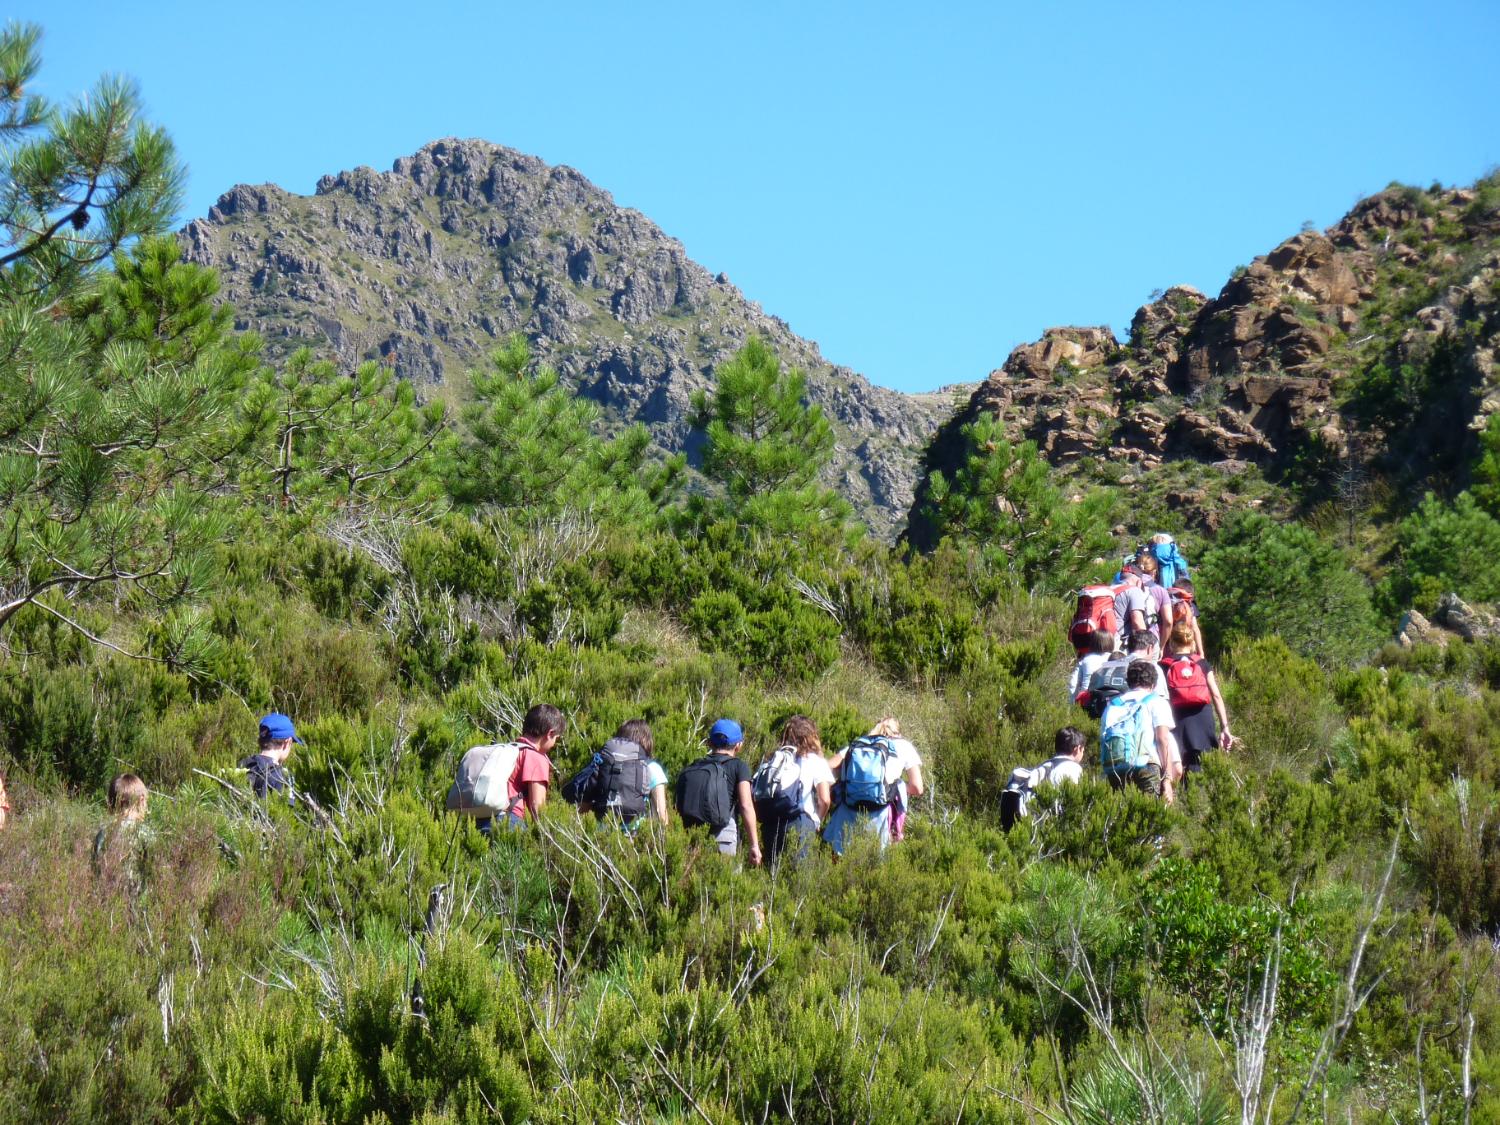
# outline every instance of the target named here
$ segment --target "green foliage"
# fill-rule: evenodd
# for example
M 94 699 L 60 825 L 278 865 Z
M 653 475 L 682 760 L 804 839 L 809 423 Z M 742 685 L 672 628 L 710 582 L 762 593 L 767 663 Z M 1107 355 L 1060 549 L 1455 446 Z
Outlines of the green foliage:
M 1076 500 L 1065 497 L 1034 443 L 1011 444 L 997 418 L 987 415 L 963 428 L 966 455 L 950 481 L 939 471 L 931 475 L 924 519 L 932 526 L 934 540 L 947 536 L 972 541 L 995 571 L 1023 590 L 1041 590 L 1057 593 L 1076 585 L 1091 560 L 1114 549 L 1109 531 L 1113 502 L 1107 493 L 1095 490 Z
M 831 529 L 841 531 L 850 512 L 847 503 L 817 482 L 834 449 L 835 435 L 820 406 L 806 404 L 807 375 L 796 368 L 783 372 L 778 358 L 763 339 L 752 338 L 730 361 L 716 368 L 714 395 L 699 390 L 693 397 L 693 425 L 704 432 L 703 473 L 722 488 L 727 512 L 738 522 L 776 534 L 806 537 Z
M 1480 505 L 1473 494 L 1460 492 L 1450 506 L 1429 493 L 1419 507 L 1398 526 L 1399 561 L 1382 591 L 1383 600 L 1394 611 L 1415 605 L 1430 610 L 1442 594 L 1452 592 L 1473 600 L 1488 601 L 1500 598 L 1500 522 Z
M 599 407 L 563 387 L 551 367 L 532 372 L 529 344 L 516 334 L 491 355 L 491 370 L 469 373 L 474 401 L 462 411 L 466 430 L 448 477 L 450 493 L 460 502 L 490 509 L 540 516 L 572 509 L 627 523 L 640 521 L 673 491 L 682 468 L 681 460 L 672 460 L 657 471 L 645 470 L 647 434 L 638 426 L 609 441 L 598 436 Z
M 1217 646 L 1230 637 L 1279 636 L 1293 651 L 1324 664 L 1347 664 L 1363 658 L 1374 648 L 1378 634 L 1369 589 L 1340 550 L 1300 524 L 1278 522 L 1260 513 L 1242 513 L 1220 533 L 1212 548 L 1205 552 L 1193 574 L 1203 608 L 1203 626 L 1209 645 Z

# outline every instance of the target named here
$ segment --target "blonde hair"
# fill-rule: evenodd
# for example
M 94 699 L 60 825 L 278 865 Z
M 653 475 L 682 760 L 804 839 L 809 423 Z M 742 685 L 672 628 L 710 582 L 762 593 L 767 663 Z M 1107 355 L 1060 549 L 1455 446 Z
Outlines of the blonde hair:
M 1175 618 L 1169 640 L 1169 646 L 1175 650 L 1179 649 L 1191 652 L 1195 648 L 1196 639 L 1192 619 L 1184 613 L 1183 617 Z
M 899 720 L 894 717 L 887 716 L 878 721 L 868 734 L 873 737 L 901 737 L 901 730 Z
M 107 795 L 108 807 L 112 813 L 130 819 L 138 819 L 145 815 L 149 791 L 144 782 L 134 773 L 125 773 L 116 776 L 109 784 Z
M 785 723 L 782 729 L 780 740 L 783 745 L 795 747 L 798 758 L 809 753 L 816 753 L 822 757 L 824 753 L 818 729 L 811 719 L 802 715 L 792 715 Z

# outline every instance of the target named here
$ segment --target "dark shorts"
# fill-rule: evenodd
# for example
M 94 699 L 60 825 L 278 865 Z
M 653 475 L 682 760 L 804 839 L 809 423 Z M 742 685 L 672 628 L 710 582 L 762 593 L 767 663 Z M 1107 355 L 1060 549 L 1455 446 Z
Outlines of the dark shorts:
M 1105 778 L 1114 789 L 1121 789 L 1131 784 L 1143 792 L 1160 797 L 1162 788 L 1162 777 L 1160 768 L 1154 764 L 1128 770 L 1105 773 Z

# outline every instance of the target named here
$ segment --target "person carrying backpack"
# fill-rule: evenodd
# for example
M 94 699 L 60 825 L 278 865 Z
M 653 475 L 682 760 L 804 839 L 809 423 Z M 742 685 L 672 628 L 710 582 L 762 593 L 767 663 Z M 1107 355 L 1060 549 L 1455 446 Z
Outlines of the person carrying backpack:
M 1148 552 L 1144 552 L 1138 557 L 1136 566 L 1142 575 L 1142 589 L 1154 602 L 1157 619 L 1152 631 L 1163 646 L 1170 633 L 1174 618 L 1174 601 L 1170 592 L 1158 579 L 1159 565 L 1155 557 Z
M 271 791 L 283 794 L 289 803 L 296 804 L 297 798 L 292 776 L 284 767 L 294 745 L 305 745 L 297 734 L 292 720 L 283 713 L 271 713 L 264 716 L 259 723 L 257 752 L 240 760 L 239 767 L 246 770 L 253 795 L 263 800 Z
M 1174 717 L 1176 740 L 1180 747 L 1184 771 L 1195 772 L 1202 770 L 1202 754 L 1218 749 L 1229 750 L 1234 742 L 1223 698 L 1211 664 L 1196 652 L 1193 625 L 1187 617 L 1179 619 L 1170 640 L 1168 654 L 1159 661 L 1167 679 L 1169 703 Z M 1214 729 L 1217 715 L 1219 730 Z
M 1170 588 L 1189 575 L 1188 561 L 1183 555 L 1171 535 L 1164 533 L 1156 533 L 1151 538 L 1148 548 L 1158 564 L 1159 569 L 1157 577 L 1163 587 Z
M 831 805 L 831 789 L 834 779 L 825 757 L 817 726 L 806 716 L 794 715 L 785 722 L 780 737 L 780 745 L 758 768 L 752 780 L 752 792 L 767 864 L 775 865 L 791 834 L 801 836 L 798 857 L 805 855 Z
M 646 719 L 635 719 L 624 722 L 586 767 L 586 777 L 577 794 L 580 814 L 592 812 L 601 820 L 608 815 L 617 818 L 626 832 L 633 833 L 652 815 L 663 827 L 668 824 L 667 797 L 668 780 L 664 767 L 654 759 L 654 737 Z
M 1097 630 L 1091 637 L 1090 650 L 1077 661 L 1069 685 L 1069 699 L 1080 705 L 1086 705 L 1092 676 L 1101 667 L 1110 660 L 1114 653 L 1117 641 L 1115 633 L 1105 630 Z
M 1133 567 L 1123 572 L 1121 585 L 1115 599 L 1115 610 L 1121 637 L 1126 643 L 1142 633 L 1148 633 L 1157 640 L 1155 630 L 1157 623 L 1157 602 L 1143 589 L 1143 575 Z
M 1186 577 L 1179 577 L 1169 591 L 1173 600 L 1174 614 L 1174 630 L 1176 619 L 1185 618 L 1190 622 L 1193 635 L 1193 651 L 1199 655 L 1206 655 L 1201 629 L 1199 623 L 1199 614 L 1193 581 Z
M 735 819 L 738 814 L 749 844 L 748 857 L 752 867 L 762 862 L 761 845 L 751 786 L 751 771 L 738 756 L 743 746 L 743 730 L 735 720 L 721 719 L 714 723 L 706 742 L 709 753 L 686 766 L 679 774 L 676 785 L 676 801 L 679 814 L 687 828 L 706 826 L 712 831 L 720 854 L 733 856 L 738 852 L 739 828 Z
M 1101 718 L 1101 767 L 1107 781 L 1116 789 L 1129 785 L 1162 798 L 1169 804 L 1175 799 L 1173 762 L 1175 751 L 1172 735 L 1174 720 L 1167 699 L 1153 692 L 1156 669 L 1150 662 L 1136 661 L 1126 671 L 1128 690 L 1107 705 Z
M 1030 815 L 1030 804 L 1038 789 L 1044 784 L 1059 785 L 1077 783 L 1083 776 L 1082 762 L 1086 746 L 1086 737 L 1077 727 L 1068 726 L 1059 730 L 1055 737 L 1055 751 L 1053 757 L 1035 767 L 1014 769 L 1000 797 L 1000 814 L 1002 830 L 1009 832 L 1018 820 Z
M 838 779 L 833 791 L 834 806 L 823 828 L 822 838 L 840 855 L 853 831 L 864 830 L 876 835 L 883 850 L 895 837 L 893 830 L 894 814 L 908 797 L 920 796 L 924 790 L 921 761 L 914 744 L 898 735 L 878 733 L 889 729 L 894 719 L 883 719 L 869 735 L 861 736 L 834 756 L 830 764 Z

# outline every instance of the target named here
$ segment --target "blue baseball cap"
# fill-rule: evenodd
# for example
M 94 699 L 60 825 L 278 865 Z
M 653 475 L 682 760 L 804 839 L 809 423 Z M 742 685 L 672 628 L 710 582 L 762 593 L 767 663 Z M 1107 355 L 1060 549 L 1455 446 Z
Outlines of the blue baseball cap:
M 736 721 L 729 719 L 719 719 L 713 725 L 707 740 L 710 747 L 720 748 L 733 746 L 743 741 L 743 731 L 740 725 Z
M 280 713 L 270 713 L 262 718 L 259 725 L 259 740 L 283 740 L 288 738 L 299 744 L 305 744 L 301 738 L 297 736 L 293 722 L 288 716 Z

